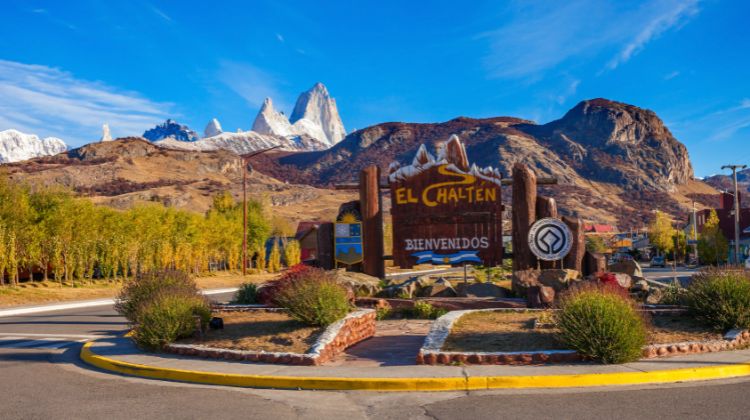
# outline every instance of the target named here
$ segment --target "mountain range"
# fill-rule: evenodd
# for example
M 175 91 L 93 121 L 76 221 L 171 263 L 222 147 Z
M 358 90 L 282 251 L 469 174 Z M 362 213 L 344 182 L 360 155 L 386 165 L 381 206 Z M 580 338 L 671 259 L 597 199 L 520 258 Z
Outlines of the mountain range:
M 108 191 L 99 201 L 120 206 L 154 198 L 173 205 L 205 209 L 205 187 L 189 188 L 185 185 L 165 187 L 175 175 L 167 168 L 183 166 L 185 161 L 225 152 L 232 156 L 277 146 L 281 149 L 255 158 L 252 164 L 269 182 L 323 191 L 335 184 L 354 182 L 361 168 L 372 164 L 379 165 L 385 178 L 393 161 L 398 165 L 408 165 L 422 143 L 433 154 L 454 134 L 465 144 L 469 161 L 481 167 L 493 166 L 506 178 L 515 162 L 525 163 L 540 176 L 557 178 L 558 185 L 541 187 L 542 193 L 556 198 L 561 214 L 576 215 L 592 222 L 617 224 L 620 228 L 642 228 L 653 216 L 653 209 L 663 210 L 681 221 L 694 200 L 702 207 L 715 205 L 716 188 L 726 181 L 721 179 L 695 180 L 686 146 L 678 141 L 655 113 L 632 105 L 600 98 L 582 101 L 557 120 L 542 124 L 519 118 L 504 116 L 481 119 L 462 117 L 439 123 L 419 123 L 391 122 L 374 125 L 346 135 L 333 99 L 323 84 L 317 84 L 298 98 L 291 119 L 275 109 L 270 98 L 264 102 L 250 131 L 225 132 L 216 118 L 207 124 L 202 137 L 188 127 L 171 120 L 143 133 L 148 142 L 133 139 L 110 141 L 106 125 L 100 145 L 122 143 L 116 147 L 88 145 L 57 156 L 37 158 L 12 166 L 15 178 L 63 184 L 98 198 L 97 191 Z M 39 154 L 54 154 L 65 150 L 63 142 L 33 137 L 27 141 L 50 146 L 39 148 Z M 121 167 L 123 156 L 138 154 L 140 164 Z M 151 167 L 158 160 L 160 170 L 153 173 L 138 168 Z M 92 155 L 102 157 L 97 163 L 95 172 L 90 161 Z M 303 205 L 295 218 L 304 218 L 307 210 Z M 202 179 L 191 179 L 187 185 L 201 185 Z M 511 195 L 508 190 L 502 197 L 507 203 Z M 271 188 L 265 192 L 274 197 L 276 189 Z M 14 134 L 15 144 L 24 143 Z M 194 170 L 207 171 L 199 165 Z
M 652 217 L 651 210 L 657 208 L 681 218 L 693 199 L 706 201 L 706 197 L 717 193 L 713 188 L 693 178 L 693 171 L 686 147 L 676 139 L 654 112 L 622 103 L 599 98 L 580 102 L 560 119 L 541 125 L 520 118 L 502 117 L 479 119 L 461 117 L 442 123 L 423 124 L 395 122 L 379 124 L 351 133 L 341 142 L 326 150 L 265 156 L 255 166 L 273 177 L 295 183 L 303 182 L 323 186 L 354 181 L 360 169 L 371 164 L 379 165 L 385 175 L 391 163 L 408 164 L 422 143 L 433 153 L 452 135 L 456 134 L 465 145 L 469 160 L 481 167 L 494 166 L 508 177 L 515 162 L 525 163 L 540 176 L 557 178 L 559 185 L 543 188 L 547 194 L 557 199 L 561 212 L 601 222 L 616 224 L 622 228 L 639 228 Z
M 25 160 L 41 156 L 45 156 L 57 154 L 67 150 L 67 146 L 63 140 L 55 137 L 49 137 L 41 139 L 36 135 L 32 134 L 26 134 L 14 129 L 0 131 L 0 164 Z

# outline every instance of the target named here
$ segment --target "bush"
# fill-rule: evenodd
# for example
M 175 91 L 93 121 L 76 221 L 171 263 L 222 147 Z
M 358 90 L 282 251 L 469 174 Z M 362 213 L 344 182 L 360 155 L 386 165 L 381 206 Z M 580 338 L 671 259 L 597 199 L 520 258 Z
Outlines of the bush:
M 191 297 L 201 297 L 196 284 L 185 272 L 176 270 L 161 270 L 144 273 L 126 282 L 116 300 L 115 309 L 133 324 L 138 324 L 140 317 L 139 312 L 146 308 L 151 301 L 158 296 L 165 295 Z
M 415 318 L 422 319 L 435 319 L 447 313 L 447 310 L 441 308 L 437 308 L 428 302 L 424 301 L 416 301 L 411 311 L 411 315 Z
M 691 311 L 698 320 L 710 327 L 723 332 L 733 328 L 750 328 L 750 274 L 746 271 L 711 268 L 702 271 L 695 275 L 687 289 L 686 300 Z
M 240 285 L 240 286 L 234 297 L 232 302 L 236 304 L 255 304 L 258 302 L 257 297 L 257 285 L 253 283 L 244 283 Z
M 139 322 L 134 329 L 133 338 L 138 345 L 146 350 L 157 351 L 162 349 L 168 344 L 178 339 L 191 336 L 196 328 L 195 316 L 200 317 L 201 325 L 205 325 L 211 317 L 210 307 L 206 300 L 201 297 L 193 297 L 165 294 L 160 294 L 144 307 L 139 315 Z
M 298 264 L 291 267 L 277 279 L 263 284 L 257 289 L 257 301 L 265 305 L 270 305 L 281 306 L 280 302 L 278 301 L 278 297 L 282 291 L 296 281 L 311 275 L 311 273 L 314 268 L 302 264 Z
M 556 317 L 557 324 L 560 330 L 559 339 L 583 356 L 606 363 L 623 363 L 636 360 L 642 355 L 642 348 L 646 343 L 646 328 L 644 320 L 637 311 L 634 302 L 620 289 L 610 286 L 589 285 L 571 289 L 560 297 L 560 310 Z
M 308 269 L 304 275 L 291 279 L 286 279 L 286 284 L 280 289 L 276 300 L 284 307 L 288 309 L 290 315 L 294 318 L 309 325 L 325 327 L 345 317 L 350 309 L 349 300 L 346 289 L 337 283 L 331 275 L 320 269 Z

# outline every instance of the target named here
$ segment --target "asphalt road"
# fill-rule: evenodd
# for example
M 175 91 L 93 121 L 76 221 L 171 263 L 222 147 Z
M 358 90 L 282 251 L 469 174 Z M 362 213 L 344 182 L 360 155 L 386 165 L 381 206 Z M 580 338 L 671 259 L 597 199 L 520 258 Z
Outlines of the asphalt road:
M 81 344 L 73 337 L 118 334 L 125 331 L 126 323 L 109 306 L 13 317 L 0 318 L 0 378 L 0 417 L 4 419 L 28 419 L 87 418 L 91 419 L 178 418 L 195 419 L 250 418 L 268 419 L 305 418 L 348 419 L 371 418 L 426 418 L 449 419 L 492 418 L 530 419 L 559 418 L 591 419 L 614 418 L 745 418 L 750 410 L 750 380 L 740 380 L 638 388 L 556 390 L 411 393 L 393 393 L 261 390 L 205 386 L 124 377 L 98 371 L 81 364 L 77 358 Z M 14 340 L 2 342 L 3 337 L 22 337 L 29 334 L 33 337 L 70 335 L 72 341 L 58 348 L 13 347 Z M 221 301 L 229 297 L 219 295 L 212 297 Z
M 660 268 L 643 267 L 642 270 L 644 275 L 647 279 L 656 281 L 670 285 L 675 277 L 684 287 L 689 283 L 691 276 L 698 270 L 684 267 L 678 267 L 673 271 L 672 267 Z

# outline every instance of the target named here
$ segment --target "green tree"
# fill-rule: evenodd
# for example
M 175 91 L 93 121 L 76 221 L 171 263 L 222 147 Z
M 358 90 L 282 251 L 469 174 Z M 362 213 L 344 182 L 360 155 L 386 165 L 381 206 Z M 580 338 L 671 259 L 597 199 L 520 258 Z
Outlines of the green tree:
M 711 264 L 719 264 L 725 261 L 728 255 L 729 249 L 729 245 L 727 240 L 724 236 L 719 226 L 719 220 L 715 210 L 711 210 L 709 216 L 700 233 L 698 241 L 698 250 L 701 261 Z
M 674 244 L 673 237 L 675 234 L 675 230 L 669 217 L 666 213 L 657 210 L 655 217 L 651 224 L 649 226 L 649 240 L 652 245 L 656 247 L 657 251 L 663 253 L 668 253 L 673 250 Z
M 672 238 L 673 242 L 674 259 L 677 261 L 684 260 L 687 254 L 687 240 L 685 232 L 682 230 L 675 230 L 674 234 Z

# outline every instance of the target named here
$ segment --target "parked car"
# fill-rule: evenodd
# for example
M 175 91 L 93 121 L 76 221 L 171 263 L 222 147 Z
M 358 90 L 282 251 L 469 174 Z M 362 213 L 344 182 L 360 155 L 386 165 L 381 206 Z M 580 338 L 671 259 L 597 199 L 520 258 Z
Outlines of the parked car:
M 666 260 L 664 256 L 656 256 L 651 260 L 650 267 L 658 267 L 665 268 L 666 266 Z

